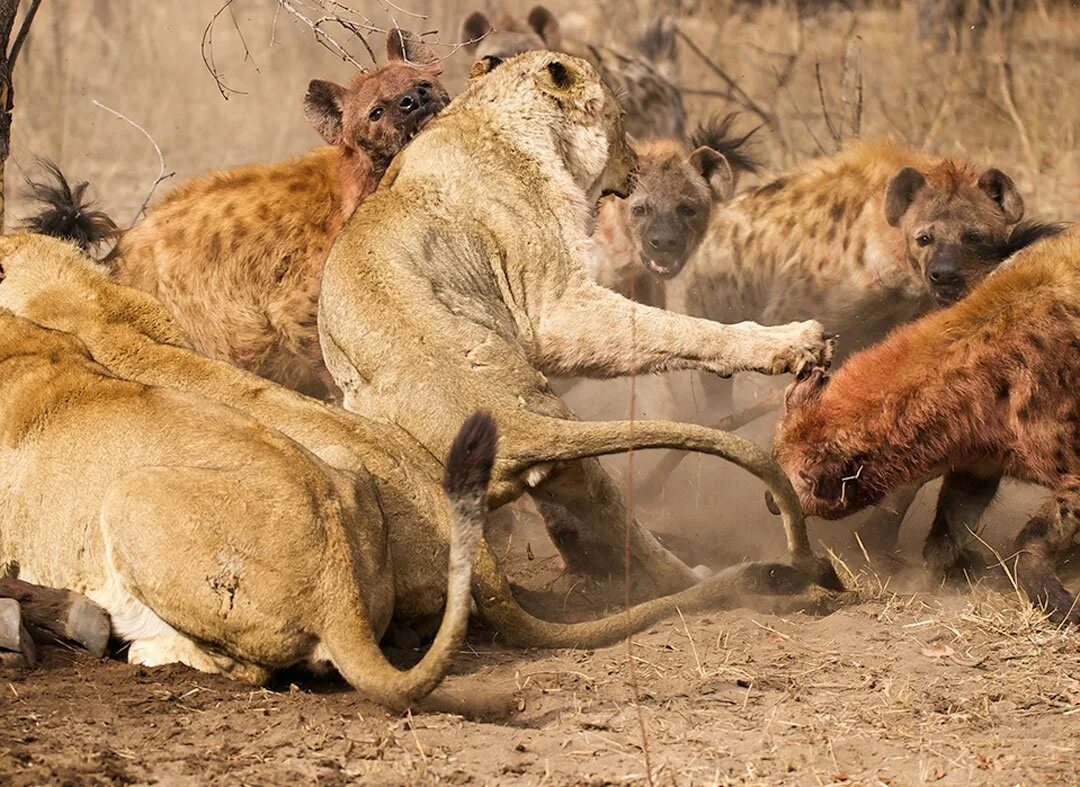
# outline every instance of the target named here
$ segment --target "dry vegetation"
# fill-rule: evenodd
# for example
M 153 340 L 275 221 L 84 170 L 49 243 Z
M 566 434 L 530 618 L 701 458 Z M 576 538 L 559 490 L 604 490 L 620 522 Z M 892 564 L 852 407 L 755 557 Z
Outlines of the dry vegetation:
M 1046 624 L 1017 594 L 987 548 L 988 573 L 969 588 L 938 592 L 921 575 L 919 551 L 933 500 L 927 491 L 912 511 L 899 555 L 870 563 L 850 537 L 851 523 L 820 524 L 814 534 L 848 566 L 854 596 L 829 616 L 741 611 L 673 620 L 624 645 L 593 653 L 504 651 L 478 632 L 445 689 L 477 706 L 463 715 L 430 711 L 396 718 L 358 699 L 341 684 L 291 676 L 268 692 L 177 669 L 143 670 L 50 647 L 44 667 L 30 674 L 0 673 L 0 783 L 339 783 L 362 778 L 376 783 L 765 784 L 1065 783 L 1074 779 L 1080 736 L 1080 638 Z M 798 15 L 793 4 L 698 1 L 681 10 L 680 76 L 695 118 L 740 107 L 746 127 L 763 123 L 759 148 L 772 168 L 830 151 L 857 131 L 993 163 L 1015 176 L 1033 215 L 1076 220 L 1080 211 L 1080 10 L 1067 2 L 1024 2 L 1006 22 L 995 14 L 979 36 L 964 28 L 943 44 L 919 39 L 915 3 L 836 3 Z M 159 172 L 158 157 L 140 132 L 92 104 L 93 99 L 135 120 L 153 135 L 177 180 L 213 168 L 299 153 L 319 142 L 302 117 L 300 100 L 310 77 L 346 80 L 352 67 L 313 42 L 309 30 L 276 13 L 274 0 L 238 0 L 214 29 L 215 63 L 231 90 L 226 101 L 203 63 L 203 33 L 221 0 L 157 3 L 111 0 L 46 0 L 20 62 L 8 182 L 11 190 L 38 154 L 56 159 L 72 176 L 93 181 L 102 205 L 124 224 L 135 215 Z M 690 560 L 715 564 L 780 554 L 781 536 L 744 475 L 692 458 L 674 475 L 667 495 L 642 512 Z M 527 603 L 555 618 L 597 611 L 592 589 L 561 576 L 540 527 L 523 510 L 522 527 L 503 548 Z M 569 38 L 624 42 L 655 4 L 606 1 L 589 4 L 551 1 Z M 374 19 L 441 32 L 449 54 L 463 14 L 485 4 L 456 0 L 397 3 L 430 16 L 422 21 L 371 0 Z M 1006 546 L 1040 494 L 1010 485 L 982 537 L 1007 560 Z M 578 386 L 568 399 L 586 418 L 626 414 L 630 383 Z M 659 406 L 663 387 L 644 379 L 636 385 L 636 413 L 645 416 Z M 460 87 L 469 58 L 458 52 L 447 61 L 451 87 Z M 770 424 L 762 422 L 745 433 L 765 442 Z M 1079 572 L 1066 566 L 1065 582 L 1076 591 Z M 7 224 L 21 214 L 16 193 Z M 635 460 L 639 472 L 654 459 Z

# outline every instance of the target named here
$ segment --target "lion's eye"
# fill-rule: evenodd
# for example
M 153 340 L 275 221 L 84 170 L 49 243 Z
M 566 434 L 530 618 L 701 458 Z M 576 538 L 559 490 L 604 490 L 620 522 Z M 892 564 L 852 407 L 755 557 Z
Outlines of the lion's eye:
M 916 237 L 916 242 L 918 246 L 923 247 L 927 246 L 933 242 L 933 238 L 930 234 L 926 233 L 922 233 Z
M 648 210 L 646 206 L 642 204 L 637 204 L 632 207 L 631 212 L 633 216 L 639 217 L 643 216 L 647 214 Z
M 374 122 L 379 120 L 383 116 L 384 112 L 384 107 L 374 107 L 369 114 L 369 120 Z

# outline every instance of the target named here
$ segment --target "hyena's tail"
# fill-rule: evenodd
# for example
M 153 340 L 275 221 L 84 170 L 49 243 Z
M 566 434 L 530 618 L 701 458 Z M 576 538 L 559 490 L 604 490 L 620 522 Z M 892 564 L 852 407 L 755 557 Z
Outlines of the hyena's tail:
M 463 424 L 449 452 L 443 485 L 452 510 L 451 538 L 446 602 L 442 622 L 432 645 L 419 663 L 409 670 L 399 671 L 387 662 L 373 637 L 357 630 L 356 613 L 348 603 L 341 606 L 346 613 L 332 622 L 325 638 L 335 665 L 351 685 L 367 697 L 393 708 L 408 707 L 428 695 L 448 673 L 454 656 L 464 642 L 470 611 L 472 571 L 487 512 L 487 492 L 495 456 L 497 429 L 491 417 L 485 413 L 476 413 Z
M 31 197 L 43 206 L 38 212 L 25 218 L 22 226 L 24 230 L 73 242 L 85 251 L 105 241 L 116 238 L 119 233 L 118 227 L 105 212 L 94 209 L 94 204 L 86 195 L 89 184 L 84 181 L 72 187 L 56 163 L 39 157 L 38 164 L 45 172 L 45 177 L 39 181 L 25 178 Z

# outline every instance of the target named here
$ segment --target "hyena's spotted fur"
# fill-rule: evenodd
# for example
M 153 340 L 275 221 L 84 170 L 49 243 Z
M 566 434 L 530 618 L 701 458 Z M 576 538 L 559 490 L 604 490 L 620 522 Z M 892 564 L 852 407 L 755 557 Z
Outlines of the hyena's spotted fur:
M 357 205 L 376 188 L 391 159 L 449 99 L 437 77 L 442 68 L 433 49 L 395 28 L 387 36 L 387 65 L 358 76 L 348 88 L 314 79 L 305 98 L 305 114 L 329 145 L 297 158 L 271 165 L 254 165 L 201 176 L 176 189 L 121 238 L 107 260 L 117 280 L 153 294 L 164 302 L 197 350 L 319 398 L 336 396 L 337 389 L 324 366 L 317 333 L 317 307 L 322 267 L 334 239 Z
M 931 568 L 943 574 L 965 567 L 965 541 L 994 495 L 1001 474 L 1049 488 L 1055 492 L 1017 536 L 1013 561 L 1018 582 L 1034 603 L 1046 606 L 1054 620 L 1080 623 L 1080 607 L 1054 574 L 1054 558 L 1074 542 L 1080 524 L 1080 233 L 1076 228 L 1034 245 L 1004 265 L 961 302 L 894 331 L 884 343 L 855 355 L 831 379 L 821 370 L 811 371 L 790 387 L 774 447 L 777 458 L 790 476 L 807 513 L 835 519 L 876 503 L 893 490 L 939 472 L 972 480 L 957 502 L 965 509 L 959 517 L 946 516 L 940 505 L 923 551 Z

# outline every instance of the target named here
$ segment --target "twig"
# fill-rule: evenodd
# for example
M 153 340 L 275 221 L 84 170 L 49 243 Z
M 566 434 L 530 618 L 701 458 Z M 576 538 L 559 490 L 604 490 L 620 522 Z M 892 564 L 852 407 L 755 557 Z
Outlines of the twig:
M 821 75 L 820 62 L 815 61 L 814 67 L 815 73 L 815 77 L 824 120 L 830 135 L 832 137 L 838 149 L 842 140 L 842 130 L 837 129 L 833 124 L 826 97 Z
M 175 172 L 165 173 L 166 166 L 164 157 L 160 148 L 154 139 L 145 128 L 125 115 L 95 99 L 91 99 L 94 105 L 108 112 L 137 129 L 152 145 L 159 160 L 159 174 L 151 186 L 142 204 L 130 223 L 134 225 L 145 212 L 150 201 L 159 184 L 175 175 Z
M 30 28 L 42 0 L 33 0 L 30 6 L 27 10 L 15 39 L 7 56 L 7 64 L 9 75 L 13 68 L 16 60 L 29 33 Z
M 778 126 L 775 116 L 763 108 L 748 95 L 737 83 L 688 36 L 676 27 L 676 35 L 684 41 L 695 55 L 714 73 L 721 78 L 732 92 L 732 98 L 747 110 L 756 115 L 774 132 L 778 130 Z
M 1004 56 L 998 64 L 1000 87 L 1006 109 L 1017 131 L 1025 157 L 1033 175 L 1038 174 L 1039 170 L 1038 160 L 1036 156 L 1025 124 L 1015 104 L 1011 84 L 1011 65 Z

